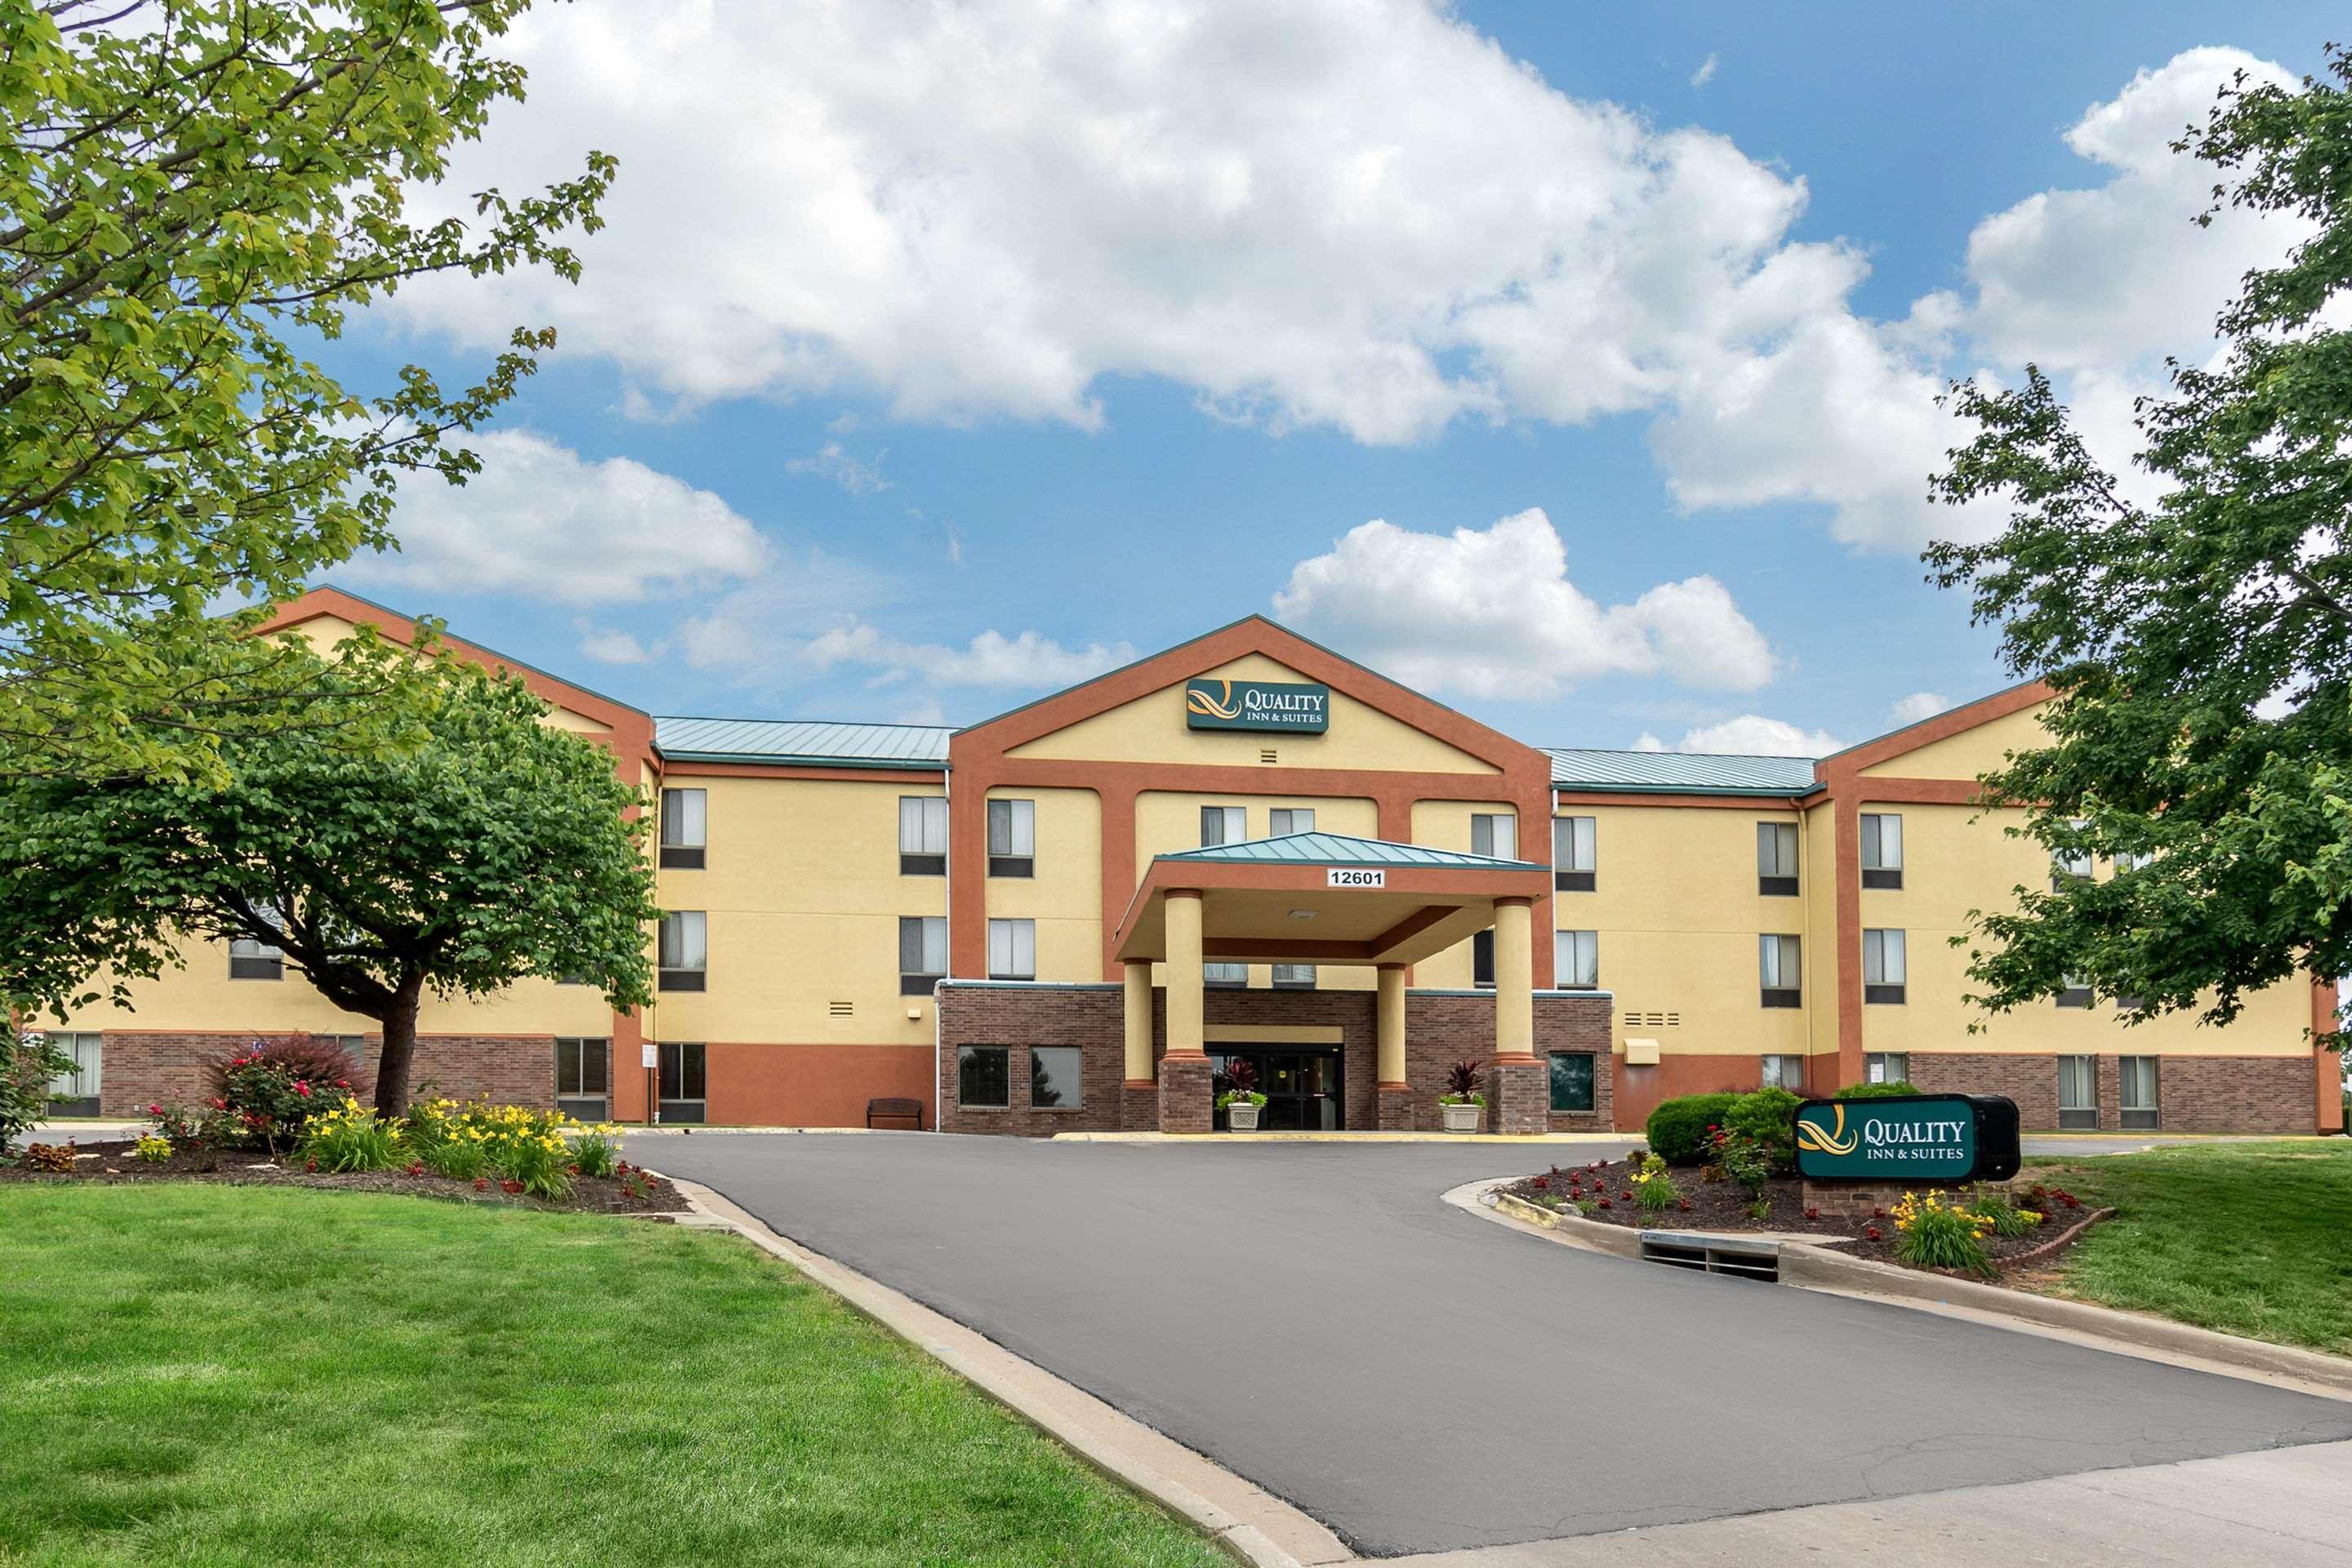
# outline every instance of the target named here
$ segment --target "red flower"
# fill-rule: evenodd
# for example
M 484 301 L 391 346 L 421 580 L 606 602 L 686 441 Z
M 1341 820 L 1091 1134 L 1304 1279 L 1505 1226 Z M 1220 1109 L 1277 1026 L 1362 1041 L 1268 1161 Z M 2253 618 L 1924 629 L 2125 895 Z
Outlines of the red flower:
M 518 1180 L 505 1179 L 499 1184 L 503 1191 L 510 1194 L 519 1194 L 523 1191 L 523 1184 Z
M 1684 1199 L 1679 1201 L 1679 1208 L 1683 1211 L 1686 1212 L 1692 1210 L 1692 1204 L 1688 1199 Z
M 347 1089 L 351 1087 L 348 1079 L 338 1079 L 336 1085 L 340 1088 Z
M 1878 1227 L 1874 1226 L 1866 1228 L 1865 1235 L 1868 1239 L 1874 1241 L 1881 1239 L 1881 1233 Z
M 413 1177 L 424 1174 L 425 1167 L 421 1161 L 415 1161 L 408 1166 L 406 1173 Z
M 305 1098 L 309 1097 L 310 1092 L 309 1084 L 305 1081 L 298 1079 L 294 1085 L 295 1089 L 298 1094 Z
M 1808 1206 L 1803 1211 L 1804 1217 L 1809 1221 L 1817 1220 L 1820 1216 L 1818 1208 L 1813 1206 Z
M 1873 1218 L 1881 1218 L 1885 1217 L 1885 1210 L 1882 1207 L 1874 1207 L 1872 1214 Z
M 161 1114 L 162 1110 L 160 1104 L 156 1104 L 151 1103 L 149 1110 L 149 1114 L 152 1116 Z
M 487 1191 L 488 1186 L 488 1177 L 477 1176 L 473 1182 L 474 1188 L 478 1191 Z
M 1611 1199 L 1606 1196 L 1602 1196 L 1598 1201 L 1598 1208 L 1608 1209 L 1612 1206 Z

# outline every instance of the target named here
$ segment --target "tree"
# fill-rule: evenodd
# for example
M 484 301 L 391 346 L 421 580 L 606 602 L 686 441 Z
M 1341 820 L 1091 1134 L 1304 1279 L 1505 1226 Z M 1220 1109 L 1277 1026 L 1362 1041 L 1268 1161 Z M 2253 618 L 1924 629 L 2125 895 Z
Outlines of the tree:
M 382 1024 L 376 1107 L 388 1117 L 405 1111 L 420 1003 L 425 994 L 484 996 L 527 976 L 590 981 L 620 1010 L 652 1000 L 646 924 L 656 919 L 640 791 L 618 779 L 609 752 L 542 721 L 549 710 L 520 683 L 444 657 L 423 663 L 408 679 L 430 685 L 418 746 L 374 754 L 356 753 L 335 734 L 301 728 L 224 737 L 225 786 L 157 779 L 26 779 L 0 794 L 0 994 L 58 1012 L 108 996 L 127 1001 L 128 982 L 183 964 L 185 941 L 249 941 L 275 948 L 331 1003 Z M 345 678 L 340 668 L 310 657 L 303 679 L 331 691 Z
M 2025 809 L 2025 832 L 2060 854 L 2112 858 L 2116 874 L 2024 890 L 2015 911 L 1979 915 L 1971 973 L 1996 1011 L 2054 994 L 2077 975 L 2105 996 L 2138 1002 L 2141 1016 L 2188 1009 L 2225 1024 L 2251 991 L 2300 974 L 2319 980 L 2352 972 L 2352 337 L 2344 310 L 2352 290 L 2352 50 L 2330 46 L 2327 74 L 2292 91 L 2238 79 L 2177 146 L 2219 171 L 2206 223 L 2227 203 L 2310 228 L 2280 267 L 2249 273 L 2217 323 L 2227 350 L 2215 369 L 2171 363 L 2169 393 L 2138 402 L 2139 468 L 2161 485 L 2161 500 L 2137 503 L 2092 458 L 2039 370 L 2012 391 L 1957 384 L 1949 402 L 1980 431 L 1930 483 L 1953 504 L 1993 497 L 2011 508 L 2004 531 L 1985 544 L 1937 543 L 1926 553 L 1933 583 L 1969 588 L 1975 619 L 2000 626 L 2002 657 L 2016 672 L 2049 681 L 2048 745 L 2017 753 L 1985 781 L 1988 798 Z
M 582 176 L 522 200 L 487 191 L 473 198 L 475 220 L 407 221 L 413 194 L 442 180 L 452 147 L 478 138 L 495 104 L 523 95 L 524 72 L 490 51 L 527 0 L 0 0 L 0 773 L 152 774 L 218 779 L 217 748 L 227 734 L 288 723 L 354 723 L 379 710 L 348 687 L 309 686 L 270 644 L 244 636 L 257 617 L 207 617 L 225 595 L 282 600 L 319 567 L 394 542 L 386 530 L 398 476 L 427 469 L 461 483 L 479 464 L 447 437 L 475 428 L 533 369 L 553 333 L 520 330 L 478 385 L 452 393 L 414 364 L 366 398 L 305 356 L 341 334 L 348 313 L 431 273 L 484 274 L 534 264 L 576 278 L 577 260 L 557 236 L 593 228 L 614 162 L 590 153 Z

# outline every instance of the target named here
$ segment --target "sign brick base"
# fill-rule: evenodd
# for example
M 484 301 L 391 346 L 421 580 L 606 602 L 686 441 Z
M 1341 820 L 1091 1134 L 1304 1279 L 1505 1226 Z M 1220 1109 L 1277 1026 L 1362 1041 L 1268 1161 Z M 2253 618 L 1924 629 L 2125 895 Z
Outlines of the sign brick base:
M 1823 1219 L 1868 1220 L 1878 1211 L 1891 1212 L 1906 1189 L 1904 1184 L 1874 1180 L 1806 1180 L 1802 1186 L 1802 1203 L 1808 1210 L 1817 1210 Z M 1923 1184 L 1940 1187 L 1945 1184 L 1932 1183 Z

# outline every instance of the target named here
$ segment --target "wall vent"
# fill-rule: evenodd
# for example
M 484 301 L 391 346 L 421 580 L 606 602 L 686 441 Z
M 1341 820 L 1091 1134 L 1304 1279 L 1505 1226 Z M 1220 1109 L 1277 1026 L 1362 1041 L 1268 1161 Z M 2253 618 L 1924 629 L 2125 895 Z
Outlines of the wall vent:
M 1678 1011 L 1658 1012 L 1639 1012 L 1630 1011 L 1622 1014 L 1624 1028 L 1668 1028 L 1680 1026 L 1680 1016 Z
M 1260 760 L 1263 764 L 1276 764 L 1278 761 L 1278 754 L 1276 748 L 1262 748 L 1260 752 Z
M 855 1012 L 855 1003 L 846 1001 L 835 1001 L 828 1004 L 829 1016 L 839 1017 L 854 1016 Z

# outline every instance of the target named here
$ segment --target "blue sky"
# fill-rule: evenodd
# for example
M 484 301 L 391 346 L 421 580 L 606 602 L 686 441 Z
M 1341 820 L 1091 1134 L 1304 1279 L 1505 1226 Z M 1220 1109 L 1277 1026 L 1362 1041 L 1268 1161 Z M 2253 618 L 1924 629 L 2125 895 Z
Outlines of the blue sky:
M 331 578 L 655 711 L 967 721 L 1250 612 L 1266 612 L 1537 743 L 1782 750 L 1855 741 L 2008 680 L 1959 601 L 1922 583 L 1918 543 L 1953 520 L 1917 504 L 1933 456 L 1956 437 L 1926 399 L 1950 374 L 2011 377 L 2031 355 L 2083 399 L 2096 449 L 2118 461 L 2129 394 L 2155 386 L 2163 353 L 2202 356 L 2225 281 L 2294 237 L 2252 222 L 2190 229 L 2205 178 L 2159 148 L 2233 65 L 2312 70 L 2329 24 L 2319 6 L 1644 7 L 1415 4 L 1068 16 L 1013 3 L 979 23 L 877 5 L 849 20 L 791 7 L 672 8 L 667 27 L 634 30 L 619 0 L 587 0 L 540 15 L 515 40 L 535 89 L 459 167 L 457 184 L 557 178 L 592 143 L 623 159 L 608 229 L 580 242 L 588 280 L 412 290 L 329 351 L 362 387 L 409 358 L 457 376 L 515 322 L 552 321 L 565 344 L 502 417 L 483 483 L 402 498 L 403 555 Z

